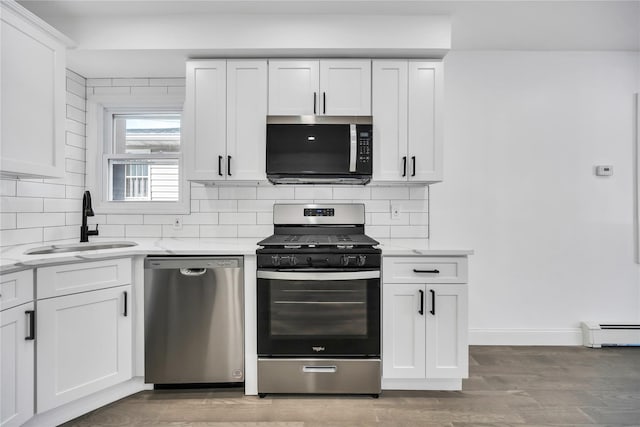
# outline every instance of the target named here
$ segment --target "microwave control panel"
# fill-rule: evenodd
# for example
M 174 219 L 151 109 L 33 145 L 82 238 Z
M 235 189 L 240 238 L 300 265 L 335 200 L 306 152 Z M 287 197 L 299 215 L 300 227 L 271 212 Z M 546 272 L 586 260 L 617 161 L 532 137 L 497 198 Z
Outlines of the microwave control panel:
M 371 126 L 358 126 L 358 138 L 357 161 L 357 170 L 361 172 L 371 172 L 372 165 L 371 167 L 372 145 L 371 147 L 372 139 L 372 130 Z

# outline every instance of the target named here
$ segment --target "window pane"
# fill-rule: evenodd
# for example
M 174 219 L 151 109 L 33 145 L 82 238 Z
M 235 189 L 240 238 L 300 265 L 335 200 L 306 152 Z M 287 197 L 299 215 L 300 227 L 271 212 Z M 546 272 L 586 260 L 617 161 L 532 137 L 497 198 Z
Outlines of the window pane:
M 114 115 L 113 128 L 114 139 L 113 144 L 113 154 L 141 154 L 176 153 L 180 152 L 180 137 L 181 121 L 180 114 L 155 114 L 151 115 L 133 114 Z
M 111 191 L 111 200 L 116 201 L 179 201 L 179 184 L 178 159 L 110 159 L 109 164 Z

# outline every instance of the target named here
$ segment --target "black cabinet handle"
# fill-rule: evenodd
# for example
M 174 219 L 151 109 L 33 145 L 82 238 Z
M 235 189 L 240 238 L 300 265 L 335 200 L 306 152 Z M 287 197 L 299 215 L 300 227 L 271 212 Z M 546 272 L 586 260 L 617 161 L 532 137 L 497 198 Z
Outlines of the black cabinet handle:
M 221 165 L 223 157 L 224 156 L 219 155 L 218 158 L 218 174 L 219 176 L 223 176 L 222 169 L 222 165 Z
M 313 101 L 313 111 L 314 115 L 317 114 L 316 106 L 317 102 L 317 94 L 318 93 L 314 92 Z
M 424 292 L 423 290 L 419 290 L 420 296 L 420 307 L 419 311 L 418 311 L 420 315 L 424 315 Z
M 431 314 L 434 315 L 435 315 L 435 291 L 432 289 L 430 289 L 431 297 L 431 302 L 432 308 L 430 311 Z
M 127 317 L 128 315 L 128 292 L 126 291 L 124 291 L 124 309 L 123 313 L 124 317 Z
M 29 335 L 25 337 L 25 340 L 34 340 L 35 338 L 35 311 L 33 310 L 26 310 L 25 313 L 28 319 L 29 325 Z
M 410 176 L 415 176 L 416 174 L 416 157 L 414 156 L 412 156 L 412 175 Z
M 226 156 L 228 157 L 227 162 L 227 173 L 230 177 L 232 175 L 231 172 L 231 156 Z
M 323 114 L 326 114 L 326 92 L 323 92 Z
M 438 274 L 441 272 L 437 269 L 429 270 L 423 270 L 413 269 L 413 272 L 416 273 L 433 273 Z
M 403 156 L 403 172 L 402 177 L 406 177 L 407 161 L 407 157 L 405 156 Z

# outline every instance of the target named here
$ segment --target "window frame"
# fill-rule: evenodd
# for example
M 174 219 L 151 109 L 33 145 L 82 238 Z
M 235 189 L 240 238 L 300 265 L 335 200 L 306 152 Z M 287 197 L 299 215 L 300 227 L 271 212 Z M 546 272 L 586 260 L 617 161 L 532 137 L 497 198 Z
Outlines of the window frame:
M 154 154 L 121 154 L 113 153 L 112 135 L 113 131 L 113 116 L 118 114 L 181 113 L 181 128 L 184 121 L 184 98 L 176 95 L 137 96 L 127 95 L 90 95 L 87 99 L 87 134 L 86 138 L 87 156 L 86 187 L 92 192 L 94 209 L 100 214 L 118 213 L 137 214 L 188 214 L 190 210 L 190 190 L 184 169 L 183 138 L 185 133 L 181 131 L 181 149 L 179 153 Z M 133 159 L 137 158 L 154 158 L 158 159 L 167 158 L 178 160 L 179 178 L 179 201 L 110 201 L 109 159 Z M 92 174 L 90 165 L 94 166 Z

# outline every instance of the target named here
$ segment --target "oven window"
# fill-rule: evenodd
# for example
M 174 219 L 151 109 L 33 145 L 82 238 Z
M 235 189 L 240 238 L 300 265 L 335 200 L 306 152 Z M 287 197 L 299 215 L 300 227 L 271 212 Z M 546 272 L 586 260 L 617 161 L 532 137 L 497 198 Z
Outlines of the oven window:
M 271 325 L 271 335 L 284 337 L 291 336 L 367 336 L 367 282 L 362 280 L 331 282 L 315 282 L 288 280 L 271 282 L 270 302 Z

